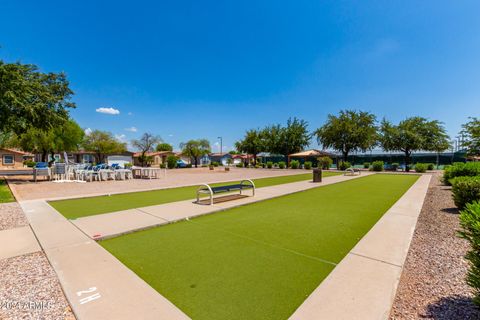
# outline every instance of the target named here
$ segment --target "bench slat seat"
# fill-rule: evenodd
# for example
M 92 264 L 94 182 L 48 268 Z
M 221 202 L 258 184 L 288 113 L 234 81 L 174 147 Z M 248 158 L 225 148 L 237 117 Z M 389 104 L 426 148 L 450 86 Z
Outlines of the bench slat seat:
M 235 191 L 239 191 L 241 195 L 243 190 L 248 189 L 252 189 L 252 195 L 255 196 L 255 186 L 253 181 L 247 179 L 242 181 L 238 184 L 234 184 L 214 187 L 211 187 L 207 184 L 200 186 L 197 191 L 197 203 L 200 203 L 199 193 L 206 194 L 210 194 L 210 204 L 213 204 L 213 195 L 215 194 Z M 244 182 L 248 182 L 250 184 L 244 184 Z

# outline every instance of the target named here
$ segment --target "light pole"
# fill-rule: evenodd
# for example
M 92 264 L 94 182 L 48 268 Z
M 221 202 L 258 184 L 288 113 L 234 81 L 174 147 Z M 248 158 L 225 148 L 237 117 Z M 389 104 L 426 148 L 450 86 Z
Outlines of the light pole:
M 220 138 L 220 154 L 222 154 L 223 142 L 223 141 L 222 137 L 218 137 L 219 140 Z

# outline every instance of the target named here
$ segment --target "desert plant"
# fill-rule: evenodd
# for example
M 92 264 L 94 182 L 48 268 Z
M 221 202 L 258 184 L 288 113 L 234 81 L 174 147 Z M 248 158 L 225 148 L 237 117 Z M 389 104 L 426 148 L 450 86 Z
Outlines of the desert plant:
M 351 164 L 347 161 L 341 161 L 339 164 L 339 170 L 342 170 L 343 171 L 351 167 Z
M 480 175 L 475 177 L 458 177 L 451 180 L 453 197 L 455 204 L 459 209 L 463 209 L 467 204 L 476 201 L 480 201 Z
M 480 175 L 480 162 L 469 162 L 467 163 L 457 162 L 452 165 L 448 166 L 447 165 L 444 169 L 443 182 L 448 185 L 450 185 L 450 180 L 456 177 L 463 176 L 476 176 Z
M 280 161 L 278 164 L 279 168 L 281 169 L 285 169 L 286 165 L 287 164 L 283 161 Z
M 334 161 L 330 158 L 331 157 L 326 156 L 318 158 L 318 167 L 322 168 L 320 169 L 328 170 L 332 164 L 333 162 Z
M 170 169 L 176 168 L 177 167 L 177 163 L 178 157 L 177 157 L 173 155 L 169 155 L 166 160 L 167 164 L 167 167 Z
M 268 161 L 266 164 L 268 169 L 271 169 L 273 166 L 273 162 L 272 161 Z
M 427 171 L 427 165 L 423 163 L 416 163 L 414 167 L 415 171 L 418 173 L 423 173 Z
M 300 166 L 300 162 L 297 160 L 292 160 L 290 163 L 290 168 L 293 169 L 298 169 Z
M 363 168 L 367 169 L 370 168 L 370 162 L 364 162 L 363 164 Z
M 376 161 L 372 162 L 372 171 L 374 171 L 379 172 L 384 170 L 384 162 L 382 161 Z
M 465 209 L 460 212 L 460 224 L 462 229 L 459 232 L 459 236 L 467 240 L 471 246 L 465 257 L 469 262 L 469 269 L 467 275 L 466 281 L 469 286 L 473 288 L 474 297 L 473 298 L 473 302 L 478 306 L 480 306 L 480 202 L 474 202 L 466 205 Z
M 310 170 L 312 167 L 312 162 L 308 161 L 307 160 L 304 164 L 304 169 Z

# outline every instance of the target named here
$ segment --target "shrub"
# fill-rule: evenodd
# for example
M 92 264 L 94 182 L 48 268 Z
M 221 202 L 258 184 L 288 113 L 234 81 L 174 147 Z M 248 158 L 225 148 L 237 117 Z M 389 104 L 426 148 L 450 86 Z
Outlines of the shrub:
M 128 162 L 127 162 L 123 164 L 124 168 L 131 168 L 133 166 L 132 163 Z
M 475 177 L 458 177 L 451 180 L 453 197 L 455 204 L 459 209 L 463 209 L 467 204 L 476 201 L 480 201 L 480 175 Z
M 427 166 L 427 170 L 434 170 L 435 168 L 435 164 L 433 163 L 428 163 L 426 164 Z
M 312 167 L 312 162 L 308 161 L 307 160 L 304 164 L 304 169 L 310 170 Z
M 347 161 L 341 161 L 339 164 L 339 170 L 342 170 L 343 171 L 351 167 L 351 164 Z
M 290 168 L 293 169 L 298 169 L 300 166 L 300 162 L 297 160 L 292 160 L 290 163 Z
M 398 164 L 400 163 L 392 163 L 391 167 L 392 171 L 397 171 L 400 165 Z
M 465 209 L 460 212 L 460 224 L 462 229 L 459 232 L 459 236 L 467 240 L 471 246 L 465 257 L 470 262 L 466 280 L 468 285 L 473 288 L 474 297 L 473 298 L 473 302 L 478 306 L 480 306 L 480 202 L 473 202 L 475 203 L 468 204 Z
M 280 161 L 278 164 L 279 168 L 281 169 L 285 169 L 286 165 L 287 164 L 283 161 Z
M 30 168 L 33 168 L 36 164 L 36 162 L 32 160 L 26 160 L 22 163 L 26 166 Z
M 167 167 L 170 169 L 176 168 L 177 164 L 178 157 L 177 159 L 177 157 L 173 155 L 169 155 L 166 160 L 167 162 Z
M 363 164 L 363 168 L 368 169 L 370 166 L 370 162 L 364 162 Z
M 239 162 L 241 163 L 236 164 L 236 167 L 239 168 L 243 168 L 244 166 L 243 162 Z
M 456 177 L 463 176 L 475 176 L 480 175 L 480 162 L 475 162 L 461 163 L 457 162 L 450 166 L 446 166 L 444 169 L 443 182 L 448 185 L 450 184 L 450 180 Z
M 333 161 L 330 157 L 326 156 L 318 158 L 318 166 L 325 170 L 328 170 L 332 164 L 333 162 Z
M 384 162 L 382 161 L 376 161 L 372 162 L 372 170 L 378 172 L 383 171 L 384 169 Z
M 268 161 L 266 164 L 267 168 L 270 169 L 273 167 L 273 162 L 272 161 Z
M 192 164 L 191 163 L 187 163 L 189 164 L 186 164 L 186 168 L 192 168 Z
M 219 163 L 215 161 L 212 161 L 211 164 L 212 166 L 217 167 L 219 166 Z
M 166 164 L 165 163 L 161 163 L 160 165 L 160 169 L 161 167 L 162 169 L 166 168 Z
M 415 171 L 418 173 L 423 173 L 427 171 L 427 165 L 423 163 L 416 163 L 414 167 Z

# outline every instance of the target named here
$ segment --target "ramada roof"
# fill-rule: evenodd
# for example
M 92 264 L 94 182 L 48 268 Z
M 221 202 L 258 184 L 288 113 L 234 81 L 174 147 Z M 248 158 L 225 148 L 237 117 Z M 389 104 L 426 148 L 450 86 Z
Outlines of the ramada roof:
M 19 154 L 26 156 L 35 156 L 31 153 L 27 152 L 17 149 L 13 148 L 1 148 L 0 150 L 4 150 L 8 152 Z

